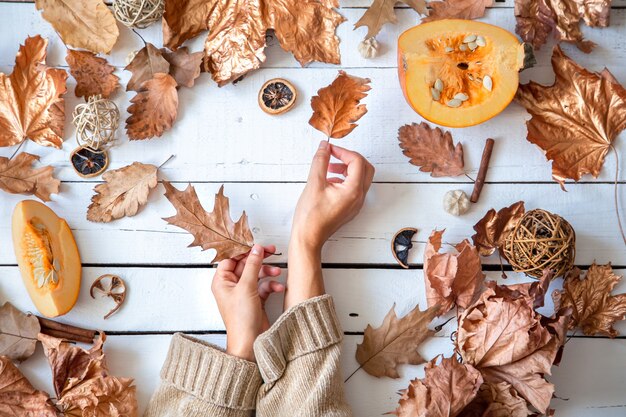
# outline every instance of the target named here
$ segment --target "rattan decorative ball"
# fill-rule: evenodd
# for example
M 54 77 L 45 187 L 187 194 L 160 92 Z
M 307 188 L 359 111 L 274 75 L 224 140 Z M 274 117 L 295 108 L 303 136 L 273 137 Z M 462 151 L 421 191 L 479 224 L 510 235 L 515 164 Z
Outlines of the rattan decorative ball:
M 73 113 L 73 123 L 76 127 L 76 139 L 79 145 L 83 147 L 88 147 L 94 151 L 103 151 L 112 145 L 115 139 L 115 133 L 119 125 L 120 113 L 116 104 L 111 100 L 102 98 L 99 94 L 95 96 L 90 96 L 87 103 L 77 105 Z
M 129 28 L 135 28 L 142 29 L 161 19 L 164 9 L 164 0 L 113 0 L 113 9 L 116 19 Z
M 503 250 L 503 254 L 509 262 L 514 270 L 536 278 L 540 278 L 544 269 L 548 268 L 554 271 L 554 277 L 561 276 L 572 268 L 575 256 L 575 232 L 571 225 L 561 217 L 539 208 L 528 212 L 522 217 L 510 235 L 506 239 Z

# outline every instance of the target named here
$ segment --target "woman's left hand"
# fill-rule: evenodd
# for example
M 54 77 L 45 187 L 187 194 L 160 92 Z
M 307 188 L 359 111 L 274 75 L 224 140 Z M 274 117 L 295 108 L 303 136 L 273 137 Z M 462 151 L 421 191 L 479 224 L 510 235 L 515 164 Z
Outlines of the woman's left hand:
M 250 361 L 254 361 L 253 343 L 260 334 L 269 329 L 269 319 L 264 308 L 265 302 L 271 293 L 285 291 L 284 285 L 278 282 L 270 280 L 259 282 L 261 278 L 280 276 L 281 268 L 263 265 L 263 259 L 275 253 L 276 248 L 272 245 L 267 246 L 255 245 L 248 254 L 219 262 L 212 284 L 212 291 L 216 299 L 220 313 L 224 321 L 227 333 L 227 353 Z

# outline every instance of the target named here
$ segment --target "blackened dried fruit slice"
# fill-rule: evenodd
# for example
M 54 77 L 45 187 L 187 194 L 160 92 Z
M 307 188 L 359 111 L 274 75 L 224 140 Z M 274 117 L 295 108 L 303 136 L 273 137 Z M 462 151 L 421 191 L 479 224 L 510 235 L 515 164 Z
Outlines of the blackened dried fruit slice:
M 106 170 L 109 161 L 107 153 L 103 151 L 101 152 L 96 152 L 87 147 L 80 147 L 72 152 L 70 158 L 72 165 L 77 173 L 82 177 L 87 178 L 97 176 Z
M 391 243 L 392 254 L 398 263 L 404 268 L 409 268 L 408 261 L 408 257 L 410 249 L 412 249 L 413 245 L 412 239 L 415 234 L 419 231 L 415 228 L 408 227 L 399 230 L 395 235 Z
M 268 81 L 263 85 L 259 92 L 258 100 L 260 108 L 267 113 L 272 115 L 284 113 L 291 109 L 294 105 L 297 97 L 297 92 L 294 86 L 288 81 L 280 78 L 276 78 Z

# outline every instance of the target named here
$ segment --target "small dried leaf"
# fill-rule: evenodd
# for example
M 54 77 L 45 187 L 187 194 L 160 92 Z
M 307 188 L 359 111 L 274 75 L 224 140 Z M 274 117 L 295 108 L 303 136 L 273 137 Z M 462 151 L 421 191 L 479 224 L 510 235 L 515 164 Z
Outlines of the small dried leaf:
M 383 25 L 387 23 L 397 24 L 397 19 L 394 8 L 397 3 L 403 3 L 412 8 L 421 15 L 428 15 L 428 11 L 425 0 L 374 0 L 354 26 L 355 29 L 362 26 L 368 26 L 368 32 L 364 39 L 369 39 L 375 37 L 380 31 Z
M 170 74 L 170 63 L 163 57 L 162 52 L 150 43 L 146 43 L 146 45 L 137 53 L 133 59 L 124 69 L 132 72 L 132 75 L 126 87 L 126 91 L 135 91 L 139 92 L 144 82 L 154 79 L 156 74 L 161 73 L 166 74 Z
M 12 360 L 21 362 L 30 357 L 35 351 L 37 340 L 37 336 L 41 329 L 37 318 L 33 315 L 24 314 L 7 301 L 0 309 L 0 356 L 7 357 Z
M 41 391 L 37 391 L 13 364 L 9 358 L 5 356 L 0 356 L 0 416 L 13 417 L 58 417 L 57 409 L 51 404 L 49 396 L 45 393 Z
M 109 98 L 119 86 L 119 77 L 113 74 L 116 68 L 109 64 L 106 59 L 98 57 L 91 52 L 68 49 L 68 51 L 65 59 L 69 66 L 70 72 L 77 82 L 74 94 L 78 97 L 83 97 L 87 98 L 94 95 L 101 95 L 105 98 Z
M 137 94 L 131 100 L 131 106 L 127 109 L 131 116 L 126 121 L 126 130 L 130 140 L 138 140 L 149 139 L 155 136 L 160 137 L 163 133 L 171 128 L 177 116 L 178 98 L 176 87 L 177 85 L 173 77 L 168 74 L 158 73 L 153 78 L 143 83 Z
M 459 415 L 459 417 L 527 417 L 532 414 L 529 410 L 526 401 L 518 395 L 511 385 L 505 382 L 493 383 L 486 382 L 482 385 L 473 401 L 465 407 Z
M 203 31 L 208 30 L 208 18 L 211 11 L 215 7 L 219 0 L 167 0 L 165 4 L 162 24 L 163 28 L 163 42 L 165 46 L 174 51 L 187 40 L 195 37 Z
M 34 195 L 44 201 L 50 201 L 50 194 L 58 194 L 61 181 L 53 177 L 54 167 L 48 166 L 36 169 L 32 168 L 33 163 L 39 160 L 39 156 L 23 152 L 10 159 L 5 157 L 0 157 L 0 189 L 10 193 L 17 194 Z
M 428 4 L 431 9 L 430 14 L 426 17 L 422 18 L 422 22 L 428 22 L 443 19 L 477 19 L 485 15 L 485 9 L 493 4 L 493 0 L 446 0 L 444 1 L 431 1 Z
M 493 254 L 496 249 L 500 250 L 503 246 L 506 239 L 514 229 L 516 225 L 525 213 L 524 201 L 519 201 L 508 207 L 503 208 L 496 212 L 493 208 L 488 211 L 484 217 L 475 224 L 473 228 L 476 233 L 472 237 L 473 243 L 478 249 L 481 256 L 488 256 Z
M 163 58 L 170 64 L 169 71 L 170 75 L 176 80 L 178 86 L 193 87 L 195 79 L 199 77 L 201 70 L 201 65 L 204 54 L 201 52 L 190 53 L 186 47 L 183 47 L 174 52 L 170 52 L 165 49 L 161 49 Z

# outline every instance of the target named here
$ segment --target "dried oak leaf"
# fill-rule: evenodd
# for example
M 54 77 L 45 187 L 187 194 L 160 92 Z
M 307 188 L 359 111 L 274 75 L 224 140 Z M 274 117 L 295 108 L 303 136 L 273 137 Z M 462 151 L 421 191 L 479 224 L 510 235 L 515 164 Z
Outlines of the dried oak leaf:
M 166 190 L 165 196 L 176 209 L 177 215 L 163 219 L 171 224 L 186 230 L 194 236 L 194 240 L 189 246 L 200 246 L 203 250 L 216 249 L 216 254 L 211 262 L 217 262 L 246 253 L 251 249 L 254 243 L 254 238 L 250 229 L 245 211 L 237 222 L 233 222 L 230 216 L 229 200 L 223 193 L 223 185 L 216 196 L 213 211 L 209 213 L 203 209 L 193 186 L 189 185 L 184 191 L 180 191 L 164 180 L 163 184 Z
M 111 11 L 102 0 L 35 0 L 37 10 L 43 10 L 42 17 L 50 23 L 66 45 L 88 50 L 95 53 L 110 53 L 117 40 L 119 33 L 116 19 Z
M 163 48 L 161 50 L 163 58 L 170 64 L 169 73 L 176 81 L 178 86 L 193 87 L 195 79 L 199 77 L 201 70 L 201 64 L 204 56 L 203 52 L 190 53 L 186 47 L 182 47 L 174 52 L 170 52 Z
M 156 73 L 153 78 L 144 82 L 138 92 L 131 100 L 131 106 L 127 109 L 130 116 L 126 121 L 126 131 L 130 140 L 138 140 L 149 139 L 155 136 L 160 137 L 163 133 L 171 128 L 177 116 L 178 96 L 176 88 L 177 84 L 172 75 L 161 73 Z
M 106 172 L 103 176 L 105 183 L 97 185 L 94 189 L 95 194 L 92 198 L 87 214 L 87 219 L 96 222 L 107 222 L 124 217 L 134 216 L 142 206 L 147 203 L 149 193 L 157 184 L 157 166 L 135 162 L 133 164 L 114 170 Z
M 443 19 L 477 19 L 485 15 L 485 9 L 493 4 L 493 0 L 446 0 L 444 1 L 432 1 L 428 3 L 431 10 L 427 17 L 422 18 L 422 22 L 428 22 Z
M 527 417 L 532 414 L 528 408 L 526 400 L 519 396 L 510 384 L 505 382 L 491 383 L 487 382 L 482 385 L 473 401 L 465 407 L 459 415 L 459 417 Z
M 381 326 L 373 329 L 369 324 L 364 332 L 363 342 L 357 346 L 356 355 L 356 360 L 367 373 L 376 377 L 387 376 L 393 378 L 399 378 L 400 376 L 397 370 L 398 365 L 405 364 L 417 365 L 426 362 L 417 351 L 422 342 L 435 333 L 427 327 L 438 314 L 439 306 L 432 307 L 424 311 L 420 310 L 418 305 L 403 317 L 398 318 L 395 312 L 395 303 L 385 317 Z
M 312 97 L 311 104 L 313 111 L 309 124 L 329 137 L 338 139 L 346 136 L 357 126 L 356 122 L 367 112 L 366 104 L 359 104 L 361 99 L 367 96 L 367 92 L 371 89 L 369 85 L 371 79 L 352 76 L 340 70 L 338 75 L 330 85 L 319 90 L 317 96 Z
M 405 125 L 399 128 L 398 133 L 399 145 L 402 150 L 404 155 L 410 158 L 410 163 L 419 167 L 421 172 L 431 172 L 431 177 L 454 176 L 464 175 L 464 162 L 462 145 L 458 143 L 454 146 L 452 137 L 449 131 L 444 131 L 437 127 L 433 129 L 427 123 L 423 122 L 419 124 L 415 123 L 409 125 Z
M 170 74 L 170 63 L 163 56 L 162 51 L 150 43 L 146 43 L 145 47 L 137 52 L 133 59 L 124 69 L 132 73 L 131 77 L 127 84 L 126 91 L 135 91 L 139 92 L 143 83 L 153 79 L 157 73 Z
M 0 189 L 10 193 L 17 194 L 34 195 L 44 201 L 50 201 L 50 194 L 58 194 L 61 181 L 53 177 L 54 168 L 50 166 L 34 169 L 32 166 L 34 162 L 39 160 L 39 156 L 23 152 L 10 159 L 5 157 L 0 157 Z
M 57 411 L 51 403 L 48 395 L 41 391 L 37 391 L 15 366 L 7 356 L 0 356 L 0 416 L 13 417 L 58 417 Z
M 455 246 L 459 254 L 447 253 L 438 253 L 442 245 L 442 236 L 445 230 L 440 231 L 433 231 L 426 246 L 424 254 L 424 273 L 427 301 L 429 307 L 439 305 L 441 309 L 438 315 L 442 315 L 448 312 L 455 305 L 461 308 L 467 308 L 474 302 L 479 295 L 485 278 L 477 249 L 466 240 Z
M 581 328 L 586 335 L 602 334 L 613 338 L 619 334 L 613 327 L 616 322 L 625 318 L 626 314 L 626 293 L 614 295 L 610 293 L 622 278 L 614 273 L 610 263 L 605 265 L 597 265 L 594 261 L 583 280 L 581 270 L 575 268 L 566 275 L 561 292 L 557 290 L 553 293 L 555 308 L 572 308 L 573 311 L 569 329 Z
M 368 26 L 368 31 L 365 37 L 367 39 L 374 37 L 379 33 L 383 25 L 387 23 L 397 24 L 397 19 L 394 8 L 397 3 L 403 3 L 412 8 L 421 15 L 428 15 L 428 11 L 425 0 L 374 0 L 358 21 L 354 24 L 354 29 L 363 26 Z
M 17 309 L 11 303 L 7 302 L 0 307 L 0 356 L 7 357 L 11 360 L 20 362 L 25 360 L 31 356 L 35 351 L 37 340 L 37 336 L 41 329 L 38 320 L 34 315 L 26 314 Z
M 527 140 L 543 149 L 548 160 L 552 160 L 552 177 L 563 186 L 566 179 L 579 180 L 582 175 L 589 173 L 597 178 L 603 165 L 605 156 L 619 133 L 626 128 L 626 89 L 619 84 L 607 68 L 600 73 L 593 73 L 580 66 L 564 54 L 559 46 L 555 46 L 552 57 L 552 65 L 556 75 L 556 82 L 551 86 L 543 86 L 532 81 L 528 84 L 520 85 L 515 98 L 533 117 L 526 123 L 528 128 Z
M 510 206 L 503 208 L 496 212 L 493 208 L 488 211 L 483 218 L 476 223 L 473 228 L 476 233 L 472 237 L 473 243 L 478 249 L 481 256 L 488 256 L 493 254 L 496 249 L 500 250 L 504 244 L 507 237 L 514 229 L 516 225 L 523 216 L 525 212 L 524 201 L 518 201 Z
M 113 74 L 116 68 L 109 64 L 106 59 L 98 57 L 93 52 L 68 49 L 66 57 L 70 72 L 77 82 L 75 90 L 75 96 L 87 98 L 94 95 L 101 95 L 105 98 L 109 98 L 112 94 L 119 86 L 119 77 Z
M 17 53 L 13 71 L 10 76 L 0 73 L 0 147 L 16 145 L 28 138 L 41 145 L 61 148 L 63 141 L 63 133 L 65 117 L 63 94 L 65 94 L 67 74 L 64 70 L 48 68 L 45 64 L 46 52 L 48 41 L 40 36 L 28 37 Z
M 459 363 L 456 358 L 442 358 L 441 363 L 436 364 L 439 357 L 436 357 L 425 366 L 425 378 L 412 380 L 409 385 L 408 389 L 403 391 L 398 408 L 392 414 L 402 417 L 456 417 L 475 397 L 484 380 L 480 372 L 470 365 Z

